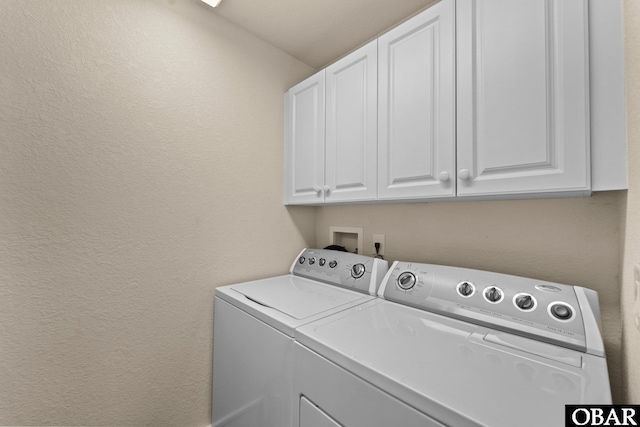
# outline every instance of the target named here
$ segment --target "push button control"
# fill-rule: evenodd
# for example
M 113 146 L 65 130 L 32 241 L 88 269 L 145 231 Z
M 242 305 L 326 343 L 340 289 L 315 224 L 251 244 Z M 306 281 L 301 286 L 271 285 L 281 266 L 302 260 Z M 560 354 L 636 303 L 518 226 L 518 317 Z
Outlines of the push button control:
M 550 310 L 552 315 L 558 319 L 563 320 L 567 320 L 571 318 L 573 314 L 573 312 L 570 307 L 563 304 L 556 304 L 552 305 Z

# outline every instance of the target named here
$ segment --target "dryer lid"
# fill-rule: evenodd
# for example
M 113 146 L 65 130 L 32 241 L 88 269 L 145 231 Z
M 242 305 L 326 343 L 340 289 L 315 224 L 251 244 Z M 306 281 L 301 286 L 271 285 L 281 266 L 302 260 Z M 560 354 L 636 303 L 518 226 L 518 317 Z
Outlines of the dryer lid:
M 288 275 L 230 286 L 233 290 L 243 295 L 255 303 L 274 309 L 286 315 L 299 320 L 305 319 L 332 309 L 363 299 L 365 295 L 292 275 Z

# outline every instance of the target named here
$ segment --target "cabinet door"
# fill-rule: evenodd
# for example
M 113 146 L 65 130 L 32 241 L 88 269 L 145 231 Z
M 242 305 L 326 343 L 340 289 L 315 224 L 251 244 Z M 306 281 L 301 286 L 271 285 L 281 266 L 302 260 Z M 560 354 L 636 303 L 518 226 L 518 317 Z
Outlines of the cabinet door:
M 379 164 L 378 199 L 391 199 L 437 197 L 451 197 L 455 195 L 455 64 L 454 5 L 452 0 L 444 0 L 378 38 L 379 56 L 379 146 L 378 150 Z
M 291 88 L 285 96 L 285 204 L 307 204 L 322 203 L 323 199 L 325 142 L 325 71 L 323 70 Z
M 458 196 L 551 192 L 558 191 L 584 191 L 590 189 L 590 165 L 588 84 L 587 0 L 457 0 L 458 148 Z
M 377 42 L 373 41 L 326 68 L 326 147 L 325 170 L 325 202 L 373 200 L 376 198 L 377 160 Z

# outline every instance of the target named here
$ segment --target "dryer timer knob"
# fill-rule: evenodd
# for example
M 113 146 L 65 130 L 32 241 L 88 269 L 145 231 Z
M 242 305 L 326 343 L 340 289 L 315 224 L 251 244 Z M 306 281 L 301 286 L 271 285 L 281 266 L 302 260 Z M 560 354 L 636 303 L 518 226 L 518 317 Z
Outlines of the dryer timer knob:
M 404 272 L 398 277 L 397 282 L 397 284 L 401 289 L 406 291 L 411 289 L 415 286 L 416 282 L 416 278 L 414 274 L 410 272 Z
M 363 264 L 359 263 L 352 266 L 351 273 L 352 277 L 357 279 L 363 276 L 365 272 L 365 267 Z

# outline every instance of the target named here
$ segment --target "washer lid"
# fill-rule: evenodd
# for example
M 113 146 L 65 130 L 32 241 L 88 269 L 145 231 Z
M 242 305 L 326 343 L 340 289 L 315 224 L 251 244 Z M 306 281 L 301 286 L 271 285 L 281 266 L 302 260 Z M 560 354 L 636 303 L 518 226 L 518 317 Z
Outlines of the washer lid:
M 551 345 L 556 352 L 550 351 L 549 344 L 518 337 L 517 343 L 494 337 L 491 329 L 386 301 L 375 300 L 298 328 L 295 332 L 296 339 L 302 344 L 412 406 L 448 425 L 481 425 L 500 427 L 558 425 L 564 421 L 564 404 L 601 403 L 611 402 L 606 359 Z M 566 360 L 558 357 L 557 351 L 567 356 Z M 574 363 L 578 357 L 582 363 Z
M 306 319 L 337 307 L 363 299 L 363 295 L 333 286 L 320 283 L 315 281 L 290 275 L 230 286 L 231 289 L 243 295 L 250 300 L 261 305 L 274 309 L 284 314 L 299 320 Z

